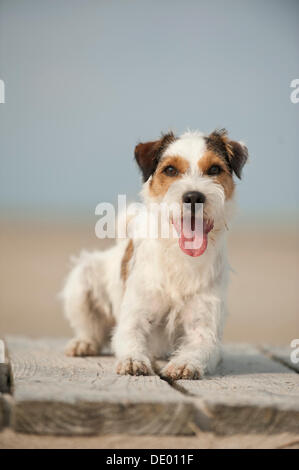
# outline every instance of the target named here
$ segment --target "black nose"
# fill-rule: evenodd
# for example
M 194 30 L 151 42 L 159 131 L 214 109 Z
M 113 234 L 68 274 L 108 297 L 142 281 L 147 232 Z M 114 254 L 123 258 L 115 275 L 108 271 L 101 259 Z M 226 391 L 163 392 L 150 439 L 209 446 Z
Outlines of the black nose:
M 183 194 L 183 203 L 187 203 L 191 204 L 191 208 L 195 209 L 194 208 L 195 204 L 198 203 L 204 203 L 206 199 L 205 195 L 203 193 L 196 191 L 191 191 Z

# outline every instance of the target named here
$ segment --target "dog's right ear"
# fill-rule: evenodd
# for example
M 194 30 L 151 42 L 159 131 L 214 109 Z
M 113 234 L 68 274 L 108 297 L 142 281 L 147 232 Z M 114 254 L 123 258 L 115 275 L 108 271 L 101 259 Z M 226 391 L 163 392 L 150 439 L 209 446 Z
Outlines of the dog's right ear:
M 157 166 L 158 162 L 157 155 L 157 151 L 159 147 L 159 141 L 154 141 L 150 142 L 144 143 L 139 143 L 135 148 L 135 158 L 143 176 L 143 182 L 147 181 L 149 177 L 153 174 Z
M 135 158 L 138 165 L 142 173 L 143 177 L 143 181 L 146 182 L 150 176 L 154 173 L 156 169 L 163 152 L 169 144 L 175 140 L 175 135 L 171 131 L 170 133 L 162 135 L 161 139 L 154 141 L 143 143 L 139 143 L 135 148 Z

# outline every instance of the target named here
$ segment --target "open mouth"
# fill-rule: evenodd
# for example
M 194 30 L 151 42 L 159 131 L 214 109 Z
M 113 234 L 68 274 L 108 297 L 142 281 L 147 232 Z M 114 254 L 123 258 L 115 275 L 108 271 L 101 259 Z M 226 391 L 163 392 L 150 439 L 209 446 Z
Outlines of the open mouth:
M 202 219 L 192 214 L 188 217 L 183 219 L 183 216 L 180 221 L 175 221 L 173 218 L 172 222 L 179 236 L 179 246 L 182 251 L 186 254 L 192 257 L 197 257 L 202 255 L 206 251 L 208 244 L 208 233 L 212 230 L 214 225 L 213 220 L 209 219 Z

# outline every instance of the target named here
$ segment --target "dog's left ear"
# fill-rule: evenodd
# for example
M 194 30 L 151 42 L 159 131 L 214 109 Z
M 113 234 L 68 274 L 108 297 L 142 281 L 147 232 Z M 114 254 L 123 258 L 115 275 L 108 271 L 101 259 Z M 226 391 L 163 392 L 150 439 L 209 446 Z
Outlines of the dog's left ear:
M 248 158 L 248 150 L 244 143 L 242 142 L 232 141 L 228 140 L 228 153 L 230 162 L 232 169 L 238 178 L 241 179 L 242 170 Z
M 138 165 L 142 173 L 143 177 L 143 181 L 146 182 L 150 176 L 154 173 L 156 169 L 163 152 L 169 144 L 175 140 L 175 135 L 171 132 L 161 136 L 159 140 L 143 143 L 139 143 L 135 148 L 135 158 Z
M 235 141 L 229 139 L 226 129 L 222 129 L 220 130 L 216 130 L 210 134 L 207 138 L 207 145 L 210 149 L 223 156 L 227 162 L 231 169 L 236 175 L 241 180 L 242 169 L 246 162 L 248 158 L 248 150 L 244 143 Z

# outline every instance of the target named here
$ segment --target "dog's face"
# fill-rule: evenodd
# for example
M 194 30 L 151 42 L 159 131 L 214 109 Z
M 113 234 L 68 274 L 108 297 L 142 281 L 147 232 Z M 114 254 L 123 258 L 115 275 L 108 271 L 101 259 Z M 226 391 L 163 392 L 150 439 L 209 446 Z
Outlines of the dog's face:
M 206 136 L 197 132 L 188 132 L 177 138 L 171 133 L 162 136 L 159 140 L 151 142 L 138 144 L 135 149 L 135 157 L 143 175 L 144 185 L 143 192 L 146 202 L 162 202 L 171 207 L 175 206 L 180 208 L 180 216 L 176 213 L 171 220 L 177 229 L 177 219 L 182 217 L 184 205 L 189 208 L 193 233 L 188 235 L 181 233 L 179 243 L 182 250 L 190 256 L 199 256 L 206 250 L 209 232 L 218 232 L 225 228 L 229 214 L 235 187 L 233 176 L 241 177 L 241 173 L 248 156 L 247 149 L 244 144 L 229 140 L 225 129 Z M 198 207 L 202 208 L 203 222 L 199 235 L 201 239 L 200 248 L 186 249 L 186 240 L 196 239 L 196 217 L 200 212 Z

